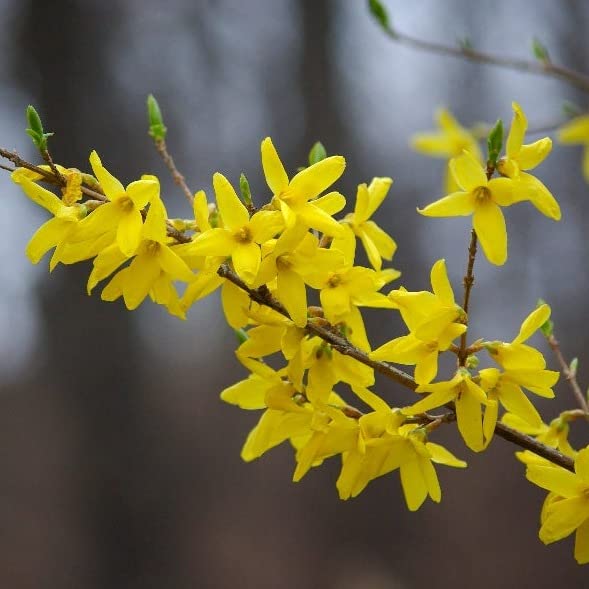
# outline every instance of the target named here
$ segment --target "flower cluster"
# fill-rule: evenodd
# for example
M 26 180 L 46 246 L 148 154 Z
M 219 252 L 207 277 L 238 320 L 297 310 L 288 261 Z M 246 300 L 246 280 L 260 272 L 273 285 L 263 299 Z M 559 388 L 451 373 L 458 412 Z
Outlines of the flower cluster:
M 194 194 L 192 219 L 169 219 L 156 177 L 148 174 L 125 186 L 106 170 L 95 151 L 90 155 L 91 174 L 55 165 L 17 167 L 11 176 L 29 198 L 53 215 L 33 236 L 26 249 L 33 264 L 53 249 L 50 267 L 93 259 L 87 286 L 89 295 L 104 280 L 101 296 L 106 302 L 122 298 L 129 311 L 137 308 L 147 297 L 182 319 L 194 303 L 220 288 L 224 317 L 239 336 L 238 359 L 250 375 L 220 393 L 224 402 L 263 413 L 243 445 L 242 458 L 251 462 L 285 441 L 293 446 L 295 482 L 329 458 L 339 457 L 342 466 L 335 486 L 342 500 L 357 496 L 372 480 L 397 470 L 408 509 L 417 510 L 428 497 L 439 503 L 441 490 L 434 464 L 465 467 L 449 450 L 431 440 L 440 425 L 455 421 L 465 445 L 475 453 L 485 450 L 501 426 L 575 461 L 575 475 L 527 451 L 518 456 L 527 466 L 529 480 L 550 491 L 543 511 L 540 538 L 548 543 L 577 530 L 576 560 L 589 562 L 589 450 L 575 451 L 568 442 L 568 423 L 577 415 L 567 411 L 547 426 L 526 393 L 552 398 L 559 373 L 548 369 L 543 354 L 527 342 L 539 330 L 546 331 L 551 311 L 547 304 L 539 304 L 524 321 L 512 341 L 477 339 L 469 344 L 469 298 L 477 239 L 491 263 L 502 266 L 507 260 L 507 233 L 502 208 L 526 200 L 548 218 L 560 220 L 560 207 L 545 185 L 530 173 L 551 152 L 550 138 L 524 144 L 527 120 L 519 104 L 513 103 L 514 115 L 503 158 L 498 152 L 485 163 L 476 139 L 446 111 L 438 112 L 439 133 L 416 135 L 413 145 L 421 151 L 449 158 L 449 194 L 418 211 L 426 217 L 473 216 L 473 231 L 463 304 L 458 304 L 443 258 L 434 263 L 430 273 L 431 291 L 386 287 L 401 275 L 382 261 L 391 261 L 398 245 L 372 218 L 389 193 L 393 180 L 383 176 L 358 186 L 353 211 L 335 218 L 346 206 L 346 197 L 332 188 L 345 171 L 344 157 L 322 155 L 290 177 L 269 137 L 261 142 L 261 162 L 269 193 L 262 206 L 256 208 L 247 189 L 240 185 L 241 196 L 222 173 L 213 174 L 214 202 L 201 190 Z M 407 330 L 373 349 L 361 312 L 365 307 L 383 309 L 389 316 L 398 313 Z M 412 389 L 417 396 L 405 403 L 391 403 L 375 390 L 377 370 Z M 454 355 L 455 368 L 445 376 L 439 377 L 441 354 Z M 61 198 L 47 189 L 43 183 L 60 184 Z M 357 264 L 359 241 L 368 264 Z M 412 377 L 392 365 L 414 366 Z M 480 353 L 489 365 L 479 369 Z

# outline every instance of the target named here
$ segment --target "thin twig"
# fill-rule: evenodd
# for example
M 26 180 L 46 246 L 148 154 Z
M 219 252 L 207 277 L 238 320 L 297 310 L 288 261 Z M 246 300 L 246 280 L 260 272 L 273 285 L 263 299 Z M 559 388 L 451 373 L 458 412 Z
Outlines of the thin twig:
M 463 280 L 464 290 L 464 297 L 462 307 L 466 315 L 466 319 L 468 322 L 468 316 L 471 291 L 474 284 L 474 266 L 477 250 L 477 234 L 473 228 L 471 231 L 471 238 L 468 250 L 468 259 L 466 273 Z M 464 366 L 468 355 L 467 350 L 467 334 L 465 331 L 461 336 L 459 353 L 458 358 L 460 366 Z
M 554 354 L 560 366 L 562 373 L 569 384 L 579 405 L 585 414 L 589 415 L 589 406 L 577 380 L 576 375 L 570 368 L 561 351 L 559 342 L 552 333 L 547 339 L 548 343 Z
M 308 332 L 321 338 L 341 353 L 347 355 L 385 375 L 392 380 L 412 390 L 416 389 L 417 385 L 412 377 L 384 362 L 378 362 L 370 359 L 365 352 L 358 349 L 345 338 L 324 325 L 316 324 L 310 321 L 306 328 Z M 538 455 L 570 471 L 574 471 L 574 464 L 572 459 L 558 451 L 502 423 L 496 423 L 495 432 L 498 436 Z M 253 289 L 247 286 L 227 264 L 222 264 L 218 270 L 219 276 L 225 278 L 246 292 L 253 301 L 271 308 L 288 318 L 288 313 L 281 303 L 272 297 L 267 289 Z
M 48 164 L 56 179 L 57 179 L 63 184 L 66 182 L 64 177 L 59 171 L 56 166 L 49 151 L 45 149 L 41 151 L 41 155 L 46 163 Z
M 193 194 L 186 183 L 185 178 L 178 170 L 172 157 L 169 153 L 164 139 L 155 140 L 155 146 L 166 166 L 170 172 L 173 180 L 182 190 L 184 195 L 192 207 L 193 202 Z
M 566 67 L 557 65 L 549 61 L 534 61 L 517 58 L 499 56 L 465 47 L 448 46 L 440 43 L 419 39 L 398 31 L 384 29 L 388 36 L 399 44 L 432 53 L 464 59 L 478 63 L 492 65 L 531 74 L 555 78 L 566 82 L 584 91 L 589 93 L 589 76 Z
M 339 353 L 347 355 L 379 372 L 394 381 L 412 390 L 416 389 L 418 385 L 411 376 L 387 363 L 370 359 L 366 353 L 356 347 L 323 319 L 309 320 L 306 328 L 307 332 L 319 337 L 328 343 Z M 496 423 L 495 434 L 568 470 L 574 471 L 573 460 L 553 448 L 547 446 L 528 436 L 501 423 Z M 273 309 L 284 316 L 290 318 L 288 313 L 282 304 L 274 298 L 266 287 L 252 289 L 225 263 L 218 268 L 218 275 L 225 278 L 246 292 L 253 301 Z M 21 159 L 17 154 L 0 148 L 0 156 L 10 160 L 18 167 L 24 167 L 39 174 L 50 182 L 56 183 L 55 177 L 49 172 Z M 415 418 L 424 420 L 419 423 L 449 422 L 455 419 L 455 414 L 450 413 L 443 416 L 432 416 L 426 413 Z M 167 222 L 167 234 L 179 243 L 190 243 L 191 237 L 176 229 Z M 89 193 L 96 200 L 104 202 L 107 197 L 82 186 L 84 193 Z M 359 418 L 361 412 L 349 406 L 350 415 Z

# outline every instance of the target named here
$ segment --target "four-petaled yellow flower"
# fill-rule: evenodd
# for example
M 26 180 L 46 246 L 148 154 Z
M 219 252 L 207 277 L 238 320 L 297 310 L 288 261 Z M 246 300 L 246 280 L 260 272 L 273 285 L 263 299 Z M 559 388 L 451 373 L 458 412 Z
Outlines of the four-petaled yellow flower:
M 514 179 L 514 190 L 515 202 L 528 200 L 544 215 L 554 220 L 560 220 L 561 216 L 560 208 L 556 200 L 543 183 L 534 176 L 525 172 L 538 166 L 549 154 L 552 148 L 552 141 L 547 136 L 531 144 L 523 144 L 527 127 L 527 119 L 523 111 L 518 103 L 512 102 L 514 116 L 506 144 L 506 156 L 499 160 L 497 168 L 501 175 Z
M 216 172 L 213 177 L 213 183 L 219 212 L 221 216 L 223 227 L 211 228 L 204 231 L 184 250 L 195 256 L 218 256 L 231 257 L 236 272 L 245 282 L 252 283 L 258 272 L 261 259 L 260 245 L 274 236 L 281 230 L 283 225 L 281 215 L 276 211 L 259 211 L 251 217 L 248 211 L 225 176 Z
M 409 407 L 403 409 L 403 413 L 410 415 L 416 415 L 447 404 L 454 401 L 458 428 L 466 445 L 474 451 L 478 452 L 484 449 L 482 405 L 487 405 L 487 398 L 482 388 L 473 381 L 469 372 L 461 367 L 450 381 L 441 382 L 419 386 L 415 391 L 419 393 L 430 393 L 426 397 Z
M 132 182 L 126 188 L 104 168 L 97 153 L 93 151 L 90 157 L 90 163 L 94 173 L 100 184 L 108 202 L 98 207 L 79 223 L 77 230 L 72 240 L 78 242 L 95 239 L 116 228 L 116 241 L 121 251 L 128 257 L 132 256 L 136 251 L 140 243 L 143 223 L 142 210 L 153 200 L 159 198 L 160 185 L 158 180 L 155 176 L 145 175 L 138 181 Z
M 445 260 L 437 260 L 432 268 L 431 275 L 432 293 L 426 291 L 414 292 L 400 290 L 389 292 L 389 297 L 397 305 L 406 324 L 410 331 L 408 335 L 396 338 L 384 344 L 369 354 L 372 360 L 385 360 L 403 364 L 416 365 L 414 378 L 419 385 L 428 384 L 436 377 L 438 369 L 438 355 L 449 348 L 453 340 L 463 334 L 468 329 L 465 324 L 454 322 L 464 317 L 464 312 L 455 302 L 453 291 L 447 275 Z
M 541 541 L 547 544 L 560 540 L 576 531 L 574 557 L 579 564 L 589 563 L 589 447 L 578 452 L 574 464 L 575 472 L 573 473 L 559 466 L 553 465 L 548 466 L 533 464 L 528 465 L 526 475 L 528 480 L 551 493 L 542 513 L 541 524 L 539 535 Z
M 462 190 L 449 195 L 417 211 L 426 216 L 436 217 L 467 216 L 473 214 L 473 226 L 479 238 L 483 251 L 490 262 L 496 265 L 503 265 L 507 258 L 507 235 L 504 217 L 500 206 L 508 206 L 514 203 L 513 181 L 508 178 L 496 178 L 489 180 L 483 167 L 469 152 L 464 154 L 451 160 L 450 165 L 451 170 L 457 183 Z
M 342 176 L 345 166 L 345 159 L 341 156 L 330 156 L 304 169 L 295 175 L 290 181 L 271 139 L 267 137 L 261 144 L 261 154 L 263 168 L 267 183 L 274 196 L 276 206 L 281 209 L 287 228 L 292 228 L 298 222 L 331 236 L 340 235 L 343 231 L 341 225 L 331 216 L 344 208 L 346 202 L 344 197 L 338 192 L 332 192 L 320 197 L 318 196 Z
M 374 222 L 370 218 L 382 203 L 388 192 L 393 180 L 389 178 L 374 178 L 369 186 L 361 183 L 358 187 L 354 212 L 347 215 L 341 222 L 344 229 L 344 234 L 334 240 L 334 246 L 339 249 L 352 252 L 352 260 L 354 256 L 356 236 L 360 239 L 364 247 L 370 263 L 376 271 L 380 271 L 382 267 L 382 259 L 391 260 L 397 248 L 395 241 Z M 340 241 L 344 243 L 340 246 Z
M 460 155 L 465 151 L 471 152 L 478 161 L 483 162 L 482 154 L 475 136 L 472 131 L 461 126 L 452 114 L 446 108 L 439 108 L 436 112 L 435 118 L 439 131 L 420 133 L 413 135 L 411 142 L 412 147 L 417 151 L 426 155 L 450 159 Z M 448 165 L 446 167 L 444 187 L 447 193 L 451 193 L 459 189 Z
M 582 168 L 585 179 L 589 183 L 589 114 L 585 114 L 574 118 L 559 129 L 558 136 L 559 142 L 563 144 L 580 144 L 584 147 L 584 151 Z

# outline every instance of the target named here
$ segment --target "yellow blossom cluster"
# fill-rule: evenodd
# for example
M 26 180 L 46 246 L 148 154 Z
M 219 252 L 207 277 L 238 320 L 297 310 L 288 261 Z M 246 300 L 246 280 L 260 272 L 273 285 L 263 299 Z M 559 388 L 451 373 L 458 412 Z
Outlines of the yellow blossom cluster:
M 576 557 L 579 562 L 589 562 L 589 450 L 575 451 L 568 442 L 569 413 L 546 425 L 525 392 L 552 399 L 559 372 L 547 369 L 545 357 L 527 341 L 549 323 L 550 307 L 542 303 L 532 310 L 511 341 L 477 339 L 470 344 L 468 297 L 473 275 L 466 275 L 464 304 L 458 304 L 443 258 L 433 264 L 430 274 L 431 290 L 411 291 L 402 286 L 382 292 L 401 273 L 382 264 L 395 254 L 397 243 L 371 219 L 389 193 L 393 179 L 381 176 L 358 186 L 353 211 L 335 218 L 346 206 L 346 197 L 332 188 L 345 171 L 345 159 L 340 155 L 322 157 L 290 177 L 269 137 L 261 142 L 261 162 L 269 193 L 258 208 L 220 172 L 213 175 L 214 202 L 201 190 L 194 194 L 192 220 L 169 219 L 155 175 L 145 175 L 125 186 L 106 169 L 95 151 L 90 156 L 91 174 L 53 165 L 18 167 L 11 176 L 29 198 L 53 215 L 32 237 L 25 252 L 34 264 L 52 249 L 50 271 L 58 265 L 93 260 L 86 288 L 89 294 L 103 281 L 101 298 L 107 302 L 122 298 L 129 311 L 137 308 L 147 297 L 182 319 L 194 303 L 220 288 L 224 317 L 241 339 L 235 355 L 250 374 L 221 393 L 223 401 L 262 414 L 242 447 L 242 458 L 249 462 L 286 441 L 294 448 L 294 482 L 329 458 L 338 457 L 341 467 L 336 486 L 342 500 L 357 496 L 372 480 L 397 470 L 408 509 L 417 510 L 428 497 L 439 503 L 441 490 L 434 464 L 463 468 L 467 464 L 430 439 L 441 424 L 454 421 L 466 446 L 475 453 L 487 449 L 498 427 L 508 427 L 523 437 L 574 461 L 575 474 L 527 451 L 518 456 L 527 466 L 529 480 L 550 492 L 543 511 L 540 538 L 549 543 L 577 531 Z M 549 155 L 552 144 L 548 137 L 526 145 L 527 120 L 519 104 L 513 103 L 513 117 L 504 156 L 485 161 L 475 137 L 444 110 L 438 112 L 439 132 L 419 134 L 413 144 L 419 151 L 448 158 L 448 194 L 418 211 L 426 217 L 473 216 L 473 244 L 479 241 L 488 260 L 498 266 L 507 261 L 507 232 L 502 208 L 527 200 L 549 219 L 560 220 L 559 204 L 541 181 L 529 173 Z M 407 330 L 373 349 L 361 311 L 366 307 L 399 314 Z M 376 386 L 376 370 L 412 388 L 417 398 L 390 403 L 383 385 Z M 441 354 L 453 355 L 457 363 L 449 375 L 438 377 Z M 52 180 L 63 189 L 60 197 L 43 185 Z M 357 242 L 361 243 L 367 266 L 357 264 Z M 414 366 L 412 377 L 394 365 Z M 479 369 L 479 352 L 489 365 Z M 472 273 L 474 250 L 468 272 Z

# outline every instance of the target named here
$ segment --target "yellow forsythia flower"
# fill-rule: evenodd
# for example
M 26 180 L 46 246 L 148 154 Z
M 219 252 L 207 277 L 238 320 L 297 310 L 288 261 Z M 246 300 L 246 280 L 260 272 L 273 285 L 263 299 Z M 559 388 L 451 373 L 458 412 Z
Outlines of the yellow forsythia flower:
M 527 127 L 527 119 L 523 111 L 518 103 L 513 102 L 512 106 L 514 113 L 513 119 L 506 144 L 506 156 L 499 160 L 497 168 L 501 174 L 514 180 L 514 191 L 515 201 L 529 200 L 542 214 L 554 220 L 560 220 L 561 216 L 560 208 L 556 200 L 543 183 L 534 176 L 525 172 L 538 166 L 549 154 L 552 148 L 552 141 L 547 136 L 531 144 L 523 144 Z
M 584 151 L 582 168 L 585 179 L 589 182 L 589 113 L 573 119 L 564 125 L 559 129 L 558 136 L 560 143 L 567 144 L 580 144 L 584 147 Z
M 528 465 L 526 475 L 529 481 L 554 494 L 543 509 L 541 525 L 539 536 L 541 541 L 547 544 L 560 540 L 575 532 L 575 549 L 574 554 L 576 561 L 580 564 L 589 563 L 589 447 L 578 452 L 574 463 L 575 473 L 555 465 L 546 466 L 533 464 Z
M 320 197 L 318 196 L 335 182 L 342 174 L 345 168 L 345 159 L 341 156 L 330 156 L 304 169 L 294 176 L 290 181 L 271 139 L 267 137 L 261 144 L 261 154 L 263 168 L 267 183 L 274 196 L 276 206 L 281 209 L 287 228 L 292 228 L 297 222 L 332 236 L 341 234 L 342 230 L 341 225 L 331 217 L 345 207 L 346 200 L 339 192 L 332 192 Z

